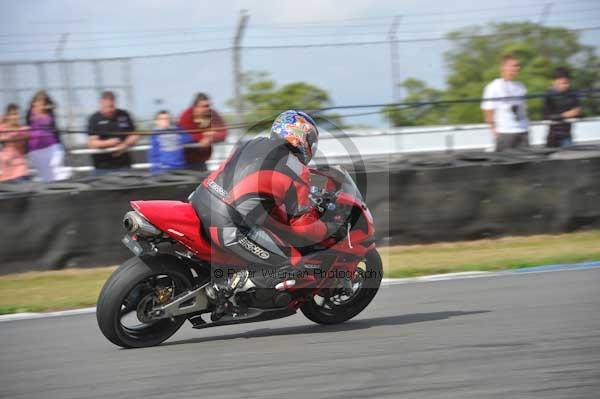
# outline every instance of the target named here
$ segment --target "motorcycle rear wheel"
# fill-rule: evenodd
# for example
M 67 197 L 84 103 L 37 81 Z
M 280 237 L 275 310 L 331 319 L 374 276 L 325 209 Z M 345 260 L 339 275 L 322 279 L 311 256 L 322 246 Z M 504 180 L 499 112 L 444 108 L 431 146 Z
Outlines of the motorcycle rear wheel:
M 147 320 L 143 315 L 145 306 L 151 307 L 155 299 L 157 287 L 162 290 L 169 289 L 174 296 L 190 288 L 193 283 L 193 277 L 190 272 L 180 265 L 175 257 L 158 255 L 153 257 L 134 257 L 122 264 L 109 278 L 104 285 L 98 298 L 96 311 L 97 321 L 101 331 L 107 339 L 116 345 L 125 348 L 138 348 L 158 345 L 173 335 L 187 319 L 184 315 L 173 319 Z M 127 325 L 131 322 L 138 324 L 132 325 Z
M 362 272 L 367 277 L 361 287 L 345 301 L 338 304 L 330 302 L 327 308 L 324 303 L 318 304 L 314 298 L 301 306 L 302 313 L 310 320 L 316 323 L 325 325 L 338 324 L 349 320 L 357 315 L 365 309 L 376 295 L 380 286 L 383 273 L 382 261 L 378 252 L 374 249 L 367 254 L 364 260 L 364 268 Z

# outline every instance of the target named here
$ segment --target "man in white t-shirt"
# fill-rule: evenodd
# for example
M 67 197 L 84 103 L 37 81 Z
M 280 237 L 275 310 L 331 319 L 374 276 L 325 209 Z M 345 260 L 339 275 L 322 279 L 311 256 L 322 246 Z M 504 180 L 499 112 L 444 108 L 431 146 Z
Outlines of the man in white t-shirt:
M 520 69 L 519 61 L 513 55 L 505 55 L 502 59 L 500 71 L 501 77 L 494 80 L 485 87 L 481 107 L 483 111 L 485 120 L 490 126 L 496 142 L 496 151 L 503 151 L 509 149 L 529 147 L 528 123 L 525 96 L 527 92 L 523 84 L 515 81 Z

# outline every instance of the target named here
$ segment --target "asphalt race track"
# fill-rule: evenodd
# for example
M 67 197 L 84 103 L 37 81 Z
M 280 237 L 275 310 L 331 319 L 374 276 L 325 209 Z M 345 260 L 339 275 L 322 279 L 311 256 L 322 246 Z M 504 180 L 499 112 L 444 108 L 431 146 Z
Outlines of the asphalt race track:
M 227 398 L 275 397 L 336 398 L 359 397 L 448 398 L 599 398 L 600 392 L 600 269 L 585 270 L 539 273 L 396 285 L 383 288 L 371 306 L 355 320 L 339 326 L 323 327 L 315 325 L 300 315 L 283 320 L 196 331 L 185 325 L 170 341 L 158 347 L 135 350 L 121 350 L 109 343 L 98 331 L 94 314 L 0 323 L 0 398 Z

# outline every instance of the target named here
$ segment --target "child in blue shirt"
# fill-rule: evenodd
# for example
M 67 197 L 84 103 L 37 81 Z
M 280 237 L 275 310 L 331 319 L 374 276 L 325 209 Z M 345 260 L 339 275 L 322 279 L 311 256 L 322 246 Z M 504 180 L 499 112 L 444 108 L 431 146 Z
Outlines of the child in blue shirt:
M 168 111 L 162 110 L 155 115 L 155 128 L 151 140 L 151 148 L 149 154 L 149 161 L 151 164 L 151 172 L 154 174 L 174 169 L 182 169 L 186 167 L 186 163 L 184 155 L 184 144 L 192 143 L 193 140 L 191 136 L 176 126 L 172 126 L 171 120 L 171 116 Z

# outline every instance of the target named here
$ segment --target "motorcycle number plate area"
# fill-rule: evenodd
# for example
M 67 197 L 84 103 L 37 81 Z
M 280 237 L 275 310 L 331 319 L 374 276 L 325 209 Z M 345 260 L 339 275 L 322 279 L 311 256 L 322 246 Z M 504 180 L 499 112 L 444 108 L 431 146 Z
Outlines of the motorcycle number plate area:
M 133 252 L 136 256 L 140 256 L 146 252 L 140 243 L 129 236 L 125 235 L 122 240 L 121 240 L 123 244 Z

